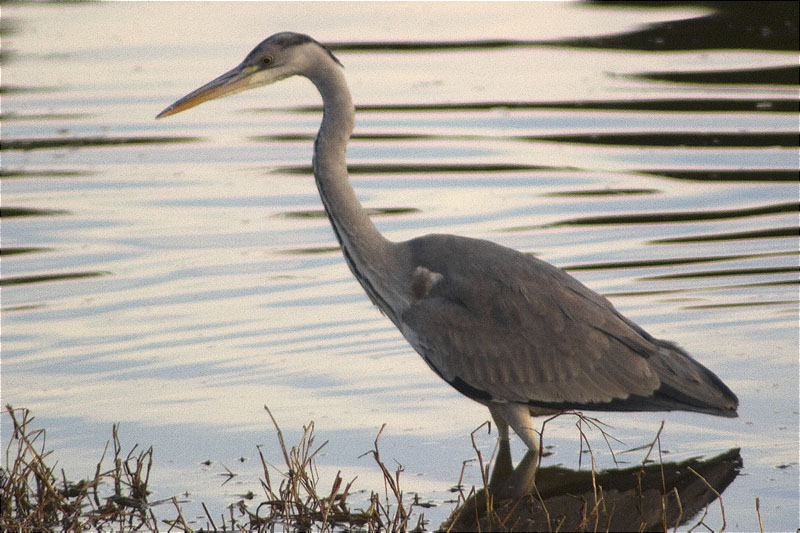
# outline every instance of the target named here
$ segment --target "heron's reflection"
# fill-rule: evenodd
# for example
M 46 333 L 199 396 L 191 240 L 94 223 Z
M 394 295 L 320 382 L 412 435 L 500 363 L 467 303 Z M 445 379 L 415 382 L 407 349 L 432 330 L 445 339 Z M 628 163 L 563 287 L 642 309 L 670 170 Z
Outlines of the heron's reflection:
M 516 468 L 512 468 L 508 441 L 500 441 L 496 464 L 489 485 L 489 492 L 492 496 L 491 512 L 487 510 L 489 500 L 483 488 L 452 513 L 441 529 L 453 531 L 593 531 L 599 529 L 605 531 L 663 531 L 686 523 L 718 497 L 737 476 L 742 465 L 738 447 L 708 460 L 692 459 L 678 463 L 657 463 L 596 473 L 553 467 L 536 468 L 536 456 L 530 451 Z

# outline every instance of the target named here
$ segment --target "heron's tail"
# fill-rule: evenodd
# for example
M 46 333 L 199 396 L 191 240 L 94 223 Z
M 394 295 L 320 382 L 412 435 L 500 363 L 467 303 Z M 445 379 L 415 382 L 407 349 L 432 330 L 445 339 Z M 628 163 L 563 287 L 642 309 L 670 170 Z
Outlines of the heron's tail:
M 675 344 L 665 341 L 654 339 L 659 351 L 650 357 L 648 362 L 658 375 L 662 384 L 655 394 L 660 400 L 673 405 L 674 409 L 686 410 L 727 417 L 737 417 L 738 398 L 714 373 L 699 363 Z

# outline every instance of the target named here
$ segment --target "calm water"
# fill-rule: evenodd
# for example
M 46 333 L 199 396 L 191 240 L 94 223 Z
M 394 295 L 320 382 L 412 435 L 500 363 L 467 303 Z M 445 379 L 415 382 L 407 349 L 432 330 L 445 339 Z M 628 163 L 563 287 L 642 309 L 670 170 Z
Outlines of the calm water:
M 405 466 L 404 489 L 438 505 L 423 512 L 435 528 L 447 514 L 463 461 L 474 457 L 469 435 L 489 414 L 442 383 L 362 294 L 337 250 L 310 174 L 311 142 L 320 118 L 318 94 L 301 79 L 231 97 L 158 122 L 153 117 L 169 103 L 238 63 L 262 38 L 283 29 L 305 32 L 330 45 L 345 65 L 359 113 L 349 153 L 353 184 L 383 232 L 397 241 L 432 231 L 492 239 L 566 268 L 654 335 L 676 341 L 719 374 L 741 398 L 740 418 L 729 420 L 690 414 L 599 414 L 625 450 L 650 442 L 665 419 L 661 443 L 669 461 L 711 456 L 741 447 L 742 471 L 723 494 L 728 530 L 757 529 L 756 496 L 767 530 L 794 530 L 798 524 L 798 111 L 796 15 L 751 12 L 746 29 L 692 8 L 643 10 L 566 4 L 290 4 L 139 4 L 3 5 L 2 200 L 2 402 L 31 409 L 69 476 L 90 476 L 116 421 L 124 444 L 155 447 L 154 500 L 188 492 L 186 518 L 201 515 L 200 501 L 220 510 L 248 490 L 259 491 L 257 444 L 278 464 L 277 441 L 262 405 L 269 405 L 291 443 L 311 419 L 327 445 L 318 465 L 324 481 L 340 470 L 361 489 L 383 490 L 378 471 L 366 453 L 383 422 L 382 455 Z M 547 424 L 545 464 L 577 469 L 580 445 L 573 418 Z M 601 467 L 614 466 L 599 434 L 590 434 Z M 705 523 L 722 527 L 719 503 L 713 503 Z M 643 450 L 622 455 L 628 467 L 643 461 Z M 494 435 L 480 435 L 477 442 L 490 454 Z M 477 467 L 469 465 L 465 481 L 479 484 Z M 225 466 L 240 475 L 223 487 Z M 523 444 L 513 441 L 513 457 L 522 457 Z M 3 416 L 4 447 L 10 430 Z

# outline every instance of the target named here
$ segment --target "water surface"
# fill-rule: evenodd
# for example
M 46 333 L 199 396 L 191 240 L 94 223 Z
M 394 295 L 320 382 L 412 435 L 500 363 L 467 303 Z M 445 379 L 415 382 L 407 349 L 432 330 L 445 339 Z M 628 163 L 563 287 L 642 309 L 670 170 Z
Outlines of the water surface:
M 435 528 L 447 514 L 463 461 L 474 457 L 469 435 L 489 414 L 441 382 L 370 303 L 347 269 L 322 210 L 310 170 L 311 143 L 320 119 L 319 98 L 310 84 L 299 79 L 207 104 L 163 121 L 152 118 L 172 101 L 235 65 L 265 36 L 284 29 L 306 32 L 331 46 L 344 65 L 358 109 L 355 135 L 348 151 L 353 185 L 381 231 L 396 241 L 435 231 L 485 238 L 530 253 L 566 269 L 656 336 L 676 341 L 724 379 L 740 398 L 739 418 L 731 420 L 686 413 L 599 414 L 627 450 L 651 441 L 665 419 L 662 446 L 671 460 L 710 457 L 740 447 L 744 467 L 723 495 L 728 530 L 757 529 L 756 496 L 767 530 L 796 529 L 798 516 L 798 187 L 797 16 L 750 12 L 752 31 L 739 31 L 737 14 L 687 7 L 654 9 L 555 3 L 439 5 L 286 4 L 102 4 L 4 6 L 2 143 L 2 402 L 32 409 L 66 472 L 89 476 L 116 421 L 124 443 L 155 446 L 154 499 L 188 492 L 187 517 L 203 515 L 198 502 L 221 508 L 258 487 L 257 445 L 279 463 L 277 442 L 262 405 L 269 405 L 291 443 L 311 419 L 327 445 L 319 463 L 323 478 L 341 470 L 363 489 L 382 489 L 378 470 L 364 454 L 383 423 L 382 453 L 405 466 L 405 489 L 438 506 L 423 510 Z M 577 469 L 580 445 L 573 419 L 564 418 L 546 426 L 547 464 Z M 614 465 L 598 434 L 593 436 L 601 468 Z M 712 503 L 705 523 L 721 527 L 720 506 Z M 240 475 L 222 486 L 222 464 Z M 469 464 L 465 481 L 479 485 L 477 468 Z M 490 454 L 494 436 L 480 434 L 479 443 Z M 623 461 L 635 465 L 645 454 L 630 452 Z M 524 445 L 514 440 L 511 454 L 521 458 Z

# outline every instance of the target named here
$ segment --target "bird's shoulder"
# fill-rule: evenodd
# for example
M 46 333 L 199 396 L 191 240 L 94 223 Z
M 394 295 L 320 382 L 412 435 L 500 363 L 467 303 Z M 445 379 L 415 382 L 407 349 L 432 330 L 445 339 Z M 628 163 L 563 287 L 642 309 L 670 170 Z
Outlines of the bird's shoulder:
M 426 299 L 448 300 L 469 310 L 476 315 L 502 309 L 510 314 L 509 319 L 518 314 L 525 318 L 537 313 L 537 308 L 544 312 L 555 307 L 574 314 L 582 310 L 613 312 L 613 308 L 608 301 L 562 270 L 533 256 L 489 241 L 452 235 L 431 234 L 408 241 L 412 268 L 410 287 L 413 302 L 420 302 Z

